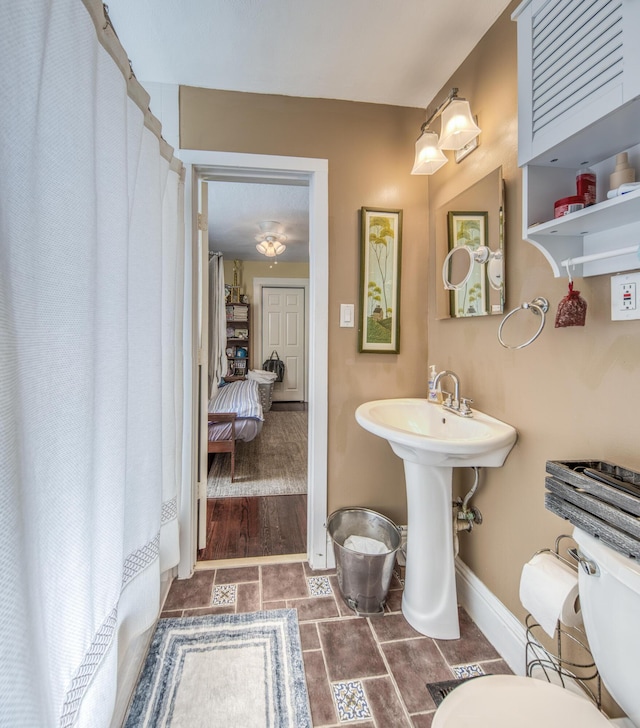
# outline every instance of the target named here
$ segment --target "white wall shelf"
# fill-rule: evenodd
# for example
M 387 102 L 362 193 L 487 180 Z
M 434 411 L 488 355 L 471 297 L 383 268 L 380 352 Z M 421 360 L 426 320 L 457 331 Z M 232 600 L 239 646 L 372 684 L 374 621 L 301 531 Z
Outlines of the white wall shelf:
M 543 253 L 556 277 L 568 276 L 562 261 L 587 256 L 599 256 L 571 269 L 572 276 L 581 277 L 640 269 L 640 259 L 636 253 L 606 257 L 600 255 L 640 244 L 640 190 L 607 200 L 609 176 L 613 170 L 615 154 L 626 151 L 640 181 L 640 47 L 631 31 L 640 21 L 640 4 L 625 0 L 576 0 L 570 4 L 559 0 L 525 0 L 512 16 L 518 23 L 519 111 L 519 162 L 523 169 L 523 237 Z M 576 174 L 582 164 L 588 164 L 597 177 L 597 204 L 554 220 L 554 202 L 576 194 Z

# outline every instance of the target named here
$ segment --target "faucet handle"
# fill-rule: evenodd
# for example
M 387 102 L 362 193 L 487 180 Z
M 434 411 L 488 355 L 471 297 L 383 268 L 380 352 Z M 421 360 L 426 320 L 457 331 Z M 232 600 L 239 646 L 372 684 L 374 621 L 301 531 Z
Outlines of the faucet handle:
M 453 404 L 453 394 L 442 390 L 441 394 L 445 397 L 445 399 L 443 403 L 445 406 L 451 407 Z
M 461 397 L 460 404 L 460 410 L 462 414 L 467 414 L 471 413 L 471 409 L 469 405 L 473 403 L 473 399 Z

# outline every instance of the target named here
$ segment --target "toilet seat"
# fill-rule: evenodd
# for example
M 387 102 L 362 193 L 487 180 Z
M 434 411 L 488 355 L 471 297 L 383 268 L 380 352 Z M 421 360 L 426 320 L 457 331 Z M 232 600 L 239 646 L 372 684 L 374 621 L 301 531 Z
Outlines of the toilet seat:
M 541 680 L 510 675 L 496 675 L 475 678 L 459 686 L 446 697 L 434 716 L 432 728 L 531 728 L 567 728 L 573 726 L 584 728 L 612 728 L 610 721 L 587 699 L 560 687 Z

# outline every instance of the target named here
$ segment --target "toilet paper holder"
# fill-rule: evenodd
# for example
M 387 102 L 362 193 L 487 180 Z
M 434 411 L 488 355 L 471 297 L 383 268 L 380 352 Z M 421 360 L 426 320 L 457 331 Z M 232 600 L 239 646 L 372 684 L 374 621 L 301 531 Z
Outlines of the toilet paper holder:
M 600 677 L 591 653 L 584 630 L 579 627 L 568 627 L 558 621 L 556 627 L 555 652 L 544 645 L 549 643 L 549 638 L 531 614 L 527 614 L 525 619 L 526 633 L 525 658 L 527 676 L 546 680 L 565 688 L 578 688 L 600 708 L 602 699 Z M 535 555 L 549 553 L 577 573 L 578 567 L 578 554 L 575 542 L 569 535 L 564 534 L 557 537 L 553 550 L 549 548 L 539 550 Z

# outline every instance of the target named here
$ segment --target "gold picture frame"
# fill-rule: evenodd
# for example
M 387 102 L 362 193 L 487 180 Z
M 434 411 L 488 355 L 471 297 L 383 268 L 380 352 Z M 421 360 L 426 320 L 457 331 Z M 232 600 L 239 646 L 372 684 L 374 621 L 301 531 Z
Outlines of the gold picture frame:
M 402 210 L 391 210 L 367 207 L 361 207 L 360 309 L 359 326 L 359 353 L 400 353 L 400 290 L 401 268 L 402 226 Z

